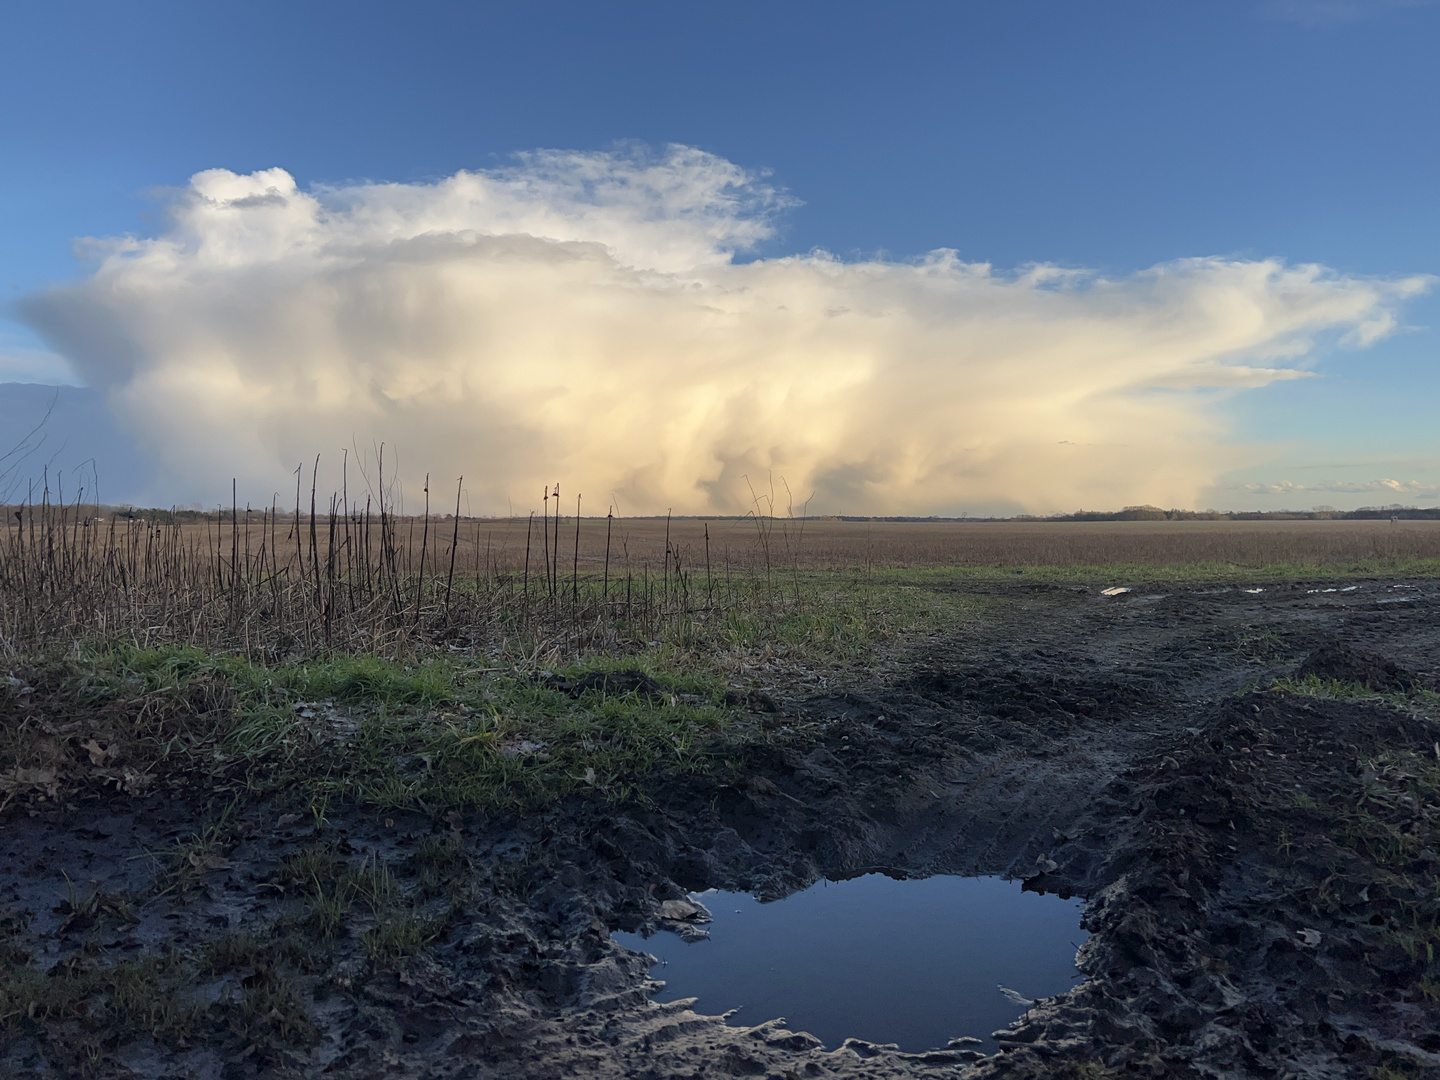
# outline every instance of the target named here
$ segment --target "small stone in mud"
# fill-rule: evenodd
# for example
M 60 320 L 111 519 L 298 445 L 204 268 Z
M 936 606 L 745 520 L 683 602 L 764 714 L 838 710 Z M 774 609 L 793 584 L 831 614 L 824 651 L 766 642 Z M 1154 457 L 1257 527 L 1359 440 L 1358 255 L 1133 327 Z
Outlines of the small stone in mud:
M 744 693 L 733 690 L 727 690 L 724 696 L 724 705 L 731 707 L 744 707 L 755 713 L 775 713 L 779 711 L 779 706 L 772 696 L 761 690 L 752 690 Z
M 656 913 L 661 920 L 698 922 L 708 922 L 711 917 L 709 912 L 704 906 L 689 900 L 672 899 L 663 902 Z
M 548 758 L 548 745 L 542 741 L 534 741 L 527 739 L 521 739 L 515 742 L 508 743 L 500 747 L 499 753 L 506 758 L 515 758 L 534 755 L 540 757 Z

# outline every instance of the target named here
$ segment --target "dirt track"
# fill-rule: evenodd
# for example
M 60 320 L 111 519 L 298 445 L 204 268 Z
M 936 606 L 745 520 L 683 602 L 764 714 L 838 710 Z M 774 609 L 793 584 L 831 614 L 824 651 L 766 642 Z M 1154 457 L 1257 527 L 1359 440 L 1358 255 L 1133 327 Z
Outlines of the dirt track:
M 123 915 L 101 903 L 79 911 L 60 873 L 112 897 L 144 891 L 148 863 L 130 858 L 194 829 L 196 809 L 128 799 L 7 820 L 0 897 L 31 955 L 59 962 L 92 941 L 115 951 L 200 945 L 286 917 L 282 860 L 323 840 L 342 861 L 378 856 L 465 911 L 424 954 L 394 968 L 369 967 L 353 956 L 317 964 L 244 1027 L 208 1033 L 180 1053 L 139 1037 L 94 1063 L 98 1075 L 415 1077 L 696 1076 L 1186 1075 L 1331 1077 L 1440 1074 L 1440 1016 L 1434 948 L 1440 861 L 1435 787 L 1440 727 L 1426 698 L 1401 691 L 1440 684 L 1440 590 L 1433 582 L 1369 583 L 1343 593 L 1324 583 L 1118 595 L 1017 584 L 993 589 L 995 615 L 823 697 L 776 685 L 780 711 L 734 784 L 662 787 L 646 806 L 571 804 L 519 822 L 334 814 L 323 830 L 255 807 L 235 829 L 238 840 L 182 906 L 160 896 Z M 1069 995 L 1041 1003 L 1003 1037 L 1001 1054 L 980 1060 L 966 1048 L 913 1056 L 855 1041 L 830 1050 L 777 1024 L 745 1029 L 648 1000 L 645 961 L 611 943 L 608 931 L 654 922 L 660 903 L 711 886 L 778 896 L 816 880 L 878 869 L 904 874 L 981 873 L 1026 877 L 1028 887 L 1087 898 L 1086 982 Z M 1389 699 L 1349 700 L 1264 690 L 1320 650 L 1319 676 L 1391 680 Z M 272 978 L 268 959 L 213 963 L 201 997 Z M 18 1043 L 0 1065 L 16 1075 L 56 1075 L 35 1042 Z

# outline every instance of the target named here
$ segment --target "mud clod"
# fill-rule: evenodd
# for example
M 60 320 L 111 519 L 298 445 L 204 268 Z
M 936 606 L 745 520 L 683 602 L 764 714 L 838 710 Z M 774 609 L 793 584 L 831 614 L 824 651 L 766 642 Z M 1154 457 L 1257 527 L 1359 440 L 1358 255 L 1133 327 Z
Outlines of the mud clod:
M 634 694 L 643 699 L 659 702 L 668 701 L 674 692 L 647 674 L 636 669 L 604 672 L 592 672 L 574 679 L 547 674 L 543 681 L 553 688 L 577 698 L 587 693 L 615 696 Z
M 1308 655 L 1295 674 L 1299 678 L 1311 677 L 1335 682 L 1356 684 L 1378 692 L 1404 693 L 1420 687 L 1422 680 L 1391 660 L 1332 641 L 1322 645 Z

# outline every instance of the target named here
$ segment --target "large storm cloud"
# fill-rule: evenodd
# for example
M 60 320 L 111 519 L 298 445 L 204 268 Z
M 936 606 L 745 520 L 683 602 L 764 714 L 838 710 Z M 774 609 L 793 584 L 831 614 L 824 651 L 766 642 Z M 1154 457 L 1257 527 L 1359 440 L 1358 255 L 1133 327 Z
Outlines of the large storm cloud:
M 170 202 L 168 224 L 156 238 L 93 241 L 97 264 L 86 279 L 27 299 L 22 310 L 155 455 L 175 501 L 216 498 L 237 475 L 244 491 L 265 499 L 302 460 L 385 444 L 398 449 L 408 480 L 464 475 L 473 511 L 528 505 L 555 478 L 601 513 L 613 495 L 624 511 L 735 512 L 775 478 L 820 512 L 945 513 L 966 509 L 1047 511 L 1141 503 L 1193 506 L 1220 474 L 1249 460 L 1224 427 L 1226 397 L 1278 380 L 1301 377 L 1316 339 L 1340 336 L 1362 346 L 1394 327 L 1397 305 L 1425 283 L 1354 278 L 1271 260 L 1188 258 L 1119 278 L 1040 265 L 1005 274 L 942 250 L 911 261 L 842 261 L 824 253 L 750 259 L 790 200 L 757 175 L 695 149 L 521 155 L 514 166 L 421 184 L 368 184 L 300 190 L 286 171 L 198 173 Z

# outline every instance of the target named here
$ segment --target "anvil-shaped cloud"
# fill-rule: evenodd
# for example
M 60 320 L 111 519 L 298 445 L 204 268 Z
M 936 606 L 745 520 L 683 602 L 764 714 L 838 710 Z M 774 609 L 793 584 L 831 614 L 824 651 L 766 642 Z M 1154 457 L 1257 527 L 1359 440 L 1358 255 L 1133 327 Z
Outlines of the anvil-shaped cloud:
M 940 513 L 971 509 L 1043 511 L 1136 503 L 1185 506 L 1248 453 L 1227 442 L 1221 400 L 1246 388 L 1301 376 L 1317 335 L 1345 336 L 1362 346 L 1392 329 L 1400 301 L 1426 287 L 1424 279 L 1366 280 L 1272 260 L 1184 259 L 1118 279 L 1042 265 L 1002 274 L 943 249 L 913 261 L 842 261 L 822 252 L 747 261 L 790 200 L 758 175 L 693 148 L 522 154 L 513 166 L 421 184 L 366 184 L 301 191 L 287 172 L 201 172 L 172 200 L 169 226 L 156 238 L 95 241 L 99 265 L 87 279 L 28 298 L 21 309 L 156 455 L 177 500 L 215 497 L 235 474 L 250 491 L 281 490 L 298 461 L 383 442 L 401 450 L 411 475 L 464 476 L 474 510 L 503 511 L 511 500 L 526 505 L 557 476 L 601 513 L 613 495 L 624 511 L 735 512 L 779 476 L 819 512 Z

